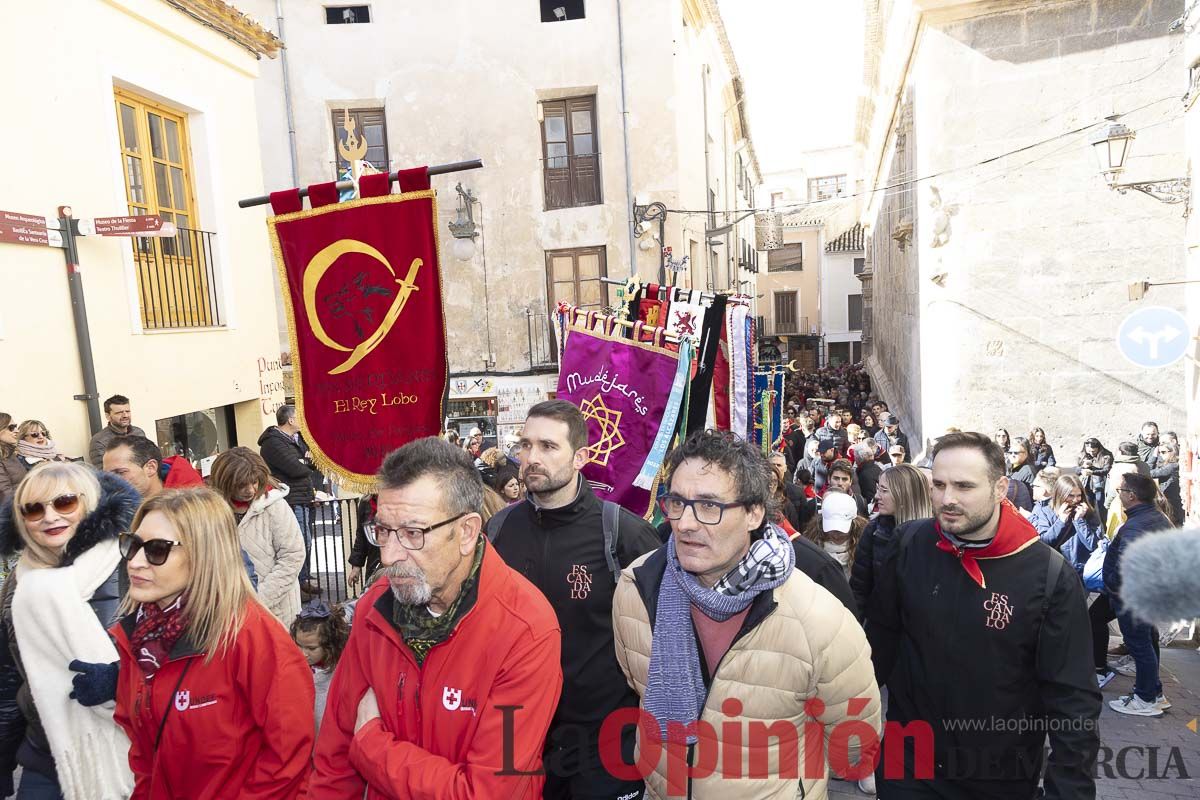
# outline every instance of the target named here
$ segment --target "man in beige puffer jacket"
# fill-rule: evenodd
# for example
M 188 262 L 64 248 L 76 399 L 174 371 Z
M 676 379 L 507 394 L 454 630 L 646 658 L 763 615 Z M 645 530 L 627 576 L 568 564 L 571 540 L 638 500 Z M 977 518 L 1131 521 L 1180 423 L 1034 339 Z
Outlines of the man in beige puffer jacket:
M 730 434 L 706 431 L 692 436 L 668 458 L 668 490 L 661 505 L 672 526 L 672 542 L 625 569 L 616 590 L 613 612 L 617 657 L 629 683 L 642 697 L 641 709 L 657 721 L 639 728 L 638 755 L 647 765 L 647 796 L 761 800 L 826 797 L 830 763 L 852 779 L 870 775 L 877 755 L 881 705 L 865 635 L 852 614 L 832 595 L 795 568 L 786 537 L 764 521 L 770 502 L 770 466 L 759 450 Z M 688 672 L 703 702 L 699 702 L 696 744 L 662 743 L 680 723 L 678 697 L 690 698 Z M 780 538 L 789 550 L 776 549 L 781 568 L 761 570 Z M 679 593 L 680 586 L 691 617 L 678 625 Z M 723 609 L 716 619 L 708 613 L 715 605 Z

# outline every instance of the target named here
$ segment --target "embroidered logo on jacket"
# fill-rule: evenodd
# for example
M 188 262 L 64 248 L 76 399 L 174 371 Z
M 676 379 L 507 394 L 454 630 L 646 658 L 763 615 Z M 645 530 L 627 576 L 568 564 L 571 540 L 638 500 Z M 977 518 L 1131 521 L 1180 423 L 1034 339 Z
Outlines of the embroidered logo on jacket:
M 592 578 L 585 565 L 575 565 L 567 577 L 567 581 L 571 586 L 571 599 L 586 599 L 590 591 Z
M 446 710 L 468 712 L 474 714 L 476 710 L 476 700 L 472 698 L 463 699 L 462 690 L 444 687 L 443 692 L 443 705 Z
M 992 593 L 991 598 L 983 603 L 984 609 L 989 615 L 986 621 L 986 627 L 1001 630 L 1005 628 L 1011 620 L 1013 609 L 1009 604 L 1007 595 Z
M 177 711 L 181 713 L 191 710 L 195 710 L 217 704 L 217 698 L 215 694 L 204 695 L 192 702 L 191 693 L 189 689 L 175 692 L 174 704 Z

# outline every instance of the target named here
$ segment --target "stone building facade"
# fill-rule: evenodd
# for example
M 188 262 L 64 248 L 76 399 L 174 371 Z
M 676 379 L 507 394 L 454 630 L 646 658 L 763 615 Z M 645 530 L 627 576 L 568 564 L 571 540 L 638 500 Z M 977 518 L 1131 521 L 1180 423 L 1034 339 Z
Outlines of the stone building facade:
M 493 396 L 512 379 L 553 389 L 554 355 L 545 317 L 559 298 L 600 307 L 615 301 L 615 287 L 599 284 L 594 277 L 658 279 L 661 245 L 671 246 L 673 260 L 689 259 L 677 285 L 753 294 L 758 261 L 752 217 L 740 220 L 727 210 L 752 208 L 760 173 L 748 127 L 740 75 L 714 0 L 640 0 L 636 3 L 558 2 L 488 3 L 454 0 L 430 4 L 374 3 L 350 24 L 342 17 L 329 21 L 327 7 L 317 0 L 290 0 L 280 21 L 273 0 L 240 0 L 244 10 L 283 27 L 289 75 L 285 98 L 282 63 L 265 66 L 259 128 L 268 188 L 333 180 L 340 110 L 366 112 L 377 157 L 390 169 L 481 157 L 484 169 L 433 178 L 438 191 L 452 387 L 466 386 L 463 396 Z M 455 219 L 455 185 L 458 181 L 478 199 L 473 212 L 480 231 L 473 257 L 465 261 L 452 258 L 447 223 Z M 634 206 L 655 203 L 668 208 L 662 241 L 657 220 L 650 220 L 634 238 Z M 296 148 L 295 179 L 289 161 L 288 101 Z
M 1145 370 L 1124 358 L 1116 345 L 1120 321 L 1142 305 L 1129 300 L 1127 285 L 1135 279 L 1178 280 L 1184 275 L 1182 206 L 1162 204 L 1140 193 L 1119 194 L 1106 187 L 1089 140 L 1104 118 L 1116 112 L 1138 137 L 1123 179 L 1139 181 L 1186 174 L 1180 108 L 1183 33 L 1169 30 L 1183 12 L 1183 0 L 1072 0 L 1033 2 L 993 0 L 867 0 L 864 96 L 856 129 L 868 196 L 860 211 L 869 238 L 864 286 L 864 337 L 867 367 L 913 441 L 927 446 L 949 426 L 992 432 L 1001 426 L 1017 437 L 1040 425 L 1064 461 L 1072 461 L 1085 437 L 1095 435 L 1110 448 L 1135 436 L 1142 421 L 1155 418 L 1163 429 L 1184 429 L 1183 365 Z M 1160 291 L 1154 304 L 1181 308 L 1182 292 Z

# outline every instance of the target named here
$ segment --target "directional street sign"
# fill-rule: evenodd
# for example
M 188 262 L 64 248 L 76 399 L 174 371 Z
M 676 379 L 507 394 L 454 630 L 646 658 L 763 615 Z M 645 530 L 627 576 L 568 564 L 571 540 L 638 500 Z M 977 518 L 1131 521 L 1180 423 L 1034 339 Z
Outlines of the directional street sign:
M 61 233 L 55 229 L 59 223 L 53 218 L 16 212 L 0 211 L 0 243 L 32 244 L 63 247 Z
M 1159 368 L 1168 366 L 1181 359 L 1193 344 L 1187 320 L 1180 312 L 1164 307 L 1152 306 L 1137 310 L 1124 319 L 1118 331 L 1117 344 L 1123 355 L 1135 365 L 1146 368 Z
M 174 223 L 166 223 L 157 215 L 132 215 L 119 217 L 98 217 L 93 219 L 79 218 L 78 223 L 80 233 L 84 235 L 172 237 L 177 233 Z

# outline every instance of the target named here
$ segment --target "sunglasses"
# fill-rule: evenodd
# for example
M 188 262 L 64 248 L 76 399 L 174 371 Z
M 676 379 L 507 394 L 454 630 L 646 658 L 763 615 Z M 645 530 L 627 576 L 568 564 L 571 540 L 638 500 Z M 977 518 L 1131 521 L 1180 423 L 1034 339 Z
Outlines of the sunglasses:
M 12 423 L 7 426 L 7 430 L 14 433 L 18 431 L 20 425 Z
M 56 497 L 47 503 L 39 502 L 27 503 L 21 506 L 20 512 L 26 522 L 36 522 L 41 520 L 46 516 L 47 506 L 51 506 L 60 514 L 71 514 L 79 508 L 80 498 L 77 494 L 65 494 Z
M 164 539 L 154 539 L 145 541 L 131 533 L 123 533 L 118 536 L 118 542 L 120 554 L 125 561 L 131 561 L 135 557 L 139 550 L 144 551 L 148 563 L 154 566 L 161 566 L 166 562 L 173 548 L 183 545 L 182 543 Z
M 33 438 L 48 438 L 48 433 L 44 432 L 39 432 L 31 431 L 24 435 L 26 439 Z

